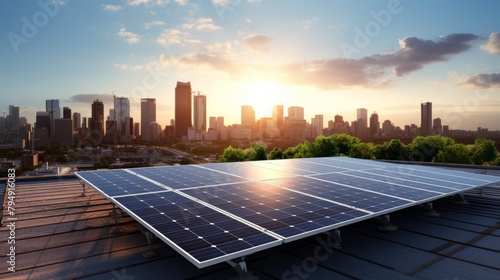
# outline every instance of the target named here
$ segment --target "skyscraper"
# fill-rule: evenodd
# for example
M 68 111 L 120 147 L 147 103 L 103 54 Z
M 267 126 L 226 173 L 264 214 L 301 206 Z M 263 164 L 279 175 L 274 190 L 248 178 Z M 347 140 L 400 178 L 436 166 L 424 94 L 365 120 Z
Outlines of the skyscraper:
M 323 115 L 315 115 L 315 117 L 311 119 L 311 138 L 315 139 L 317 137 L 321 135 L 323 135 Z
M 104 106 L 103 102 L 97 99 L 92 103 L 91 110 L 91 119 L 90 126 L 91 134 L 96 136 L 100 138 L 98 140 L 102 141 L 104 135 Z
M 356 136 L 361 137 L 362 137 L 366 136 L 366 132 L 368 125 L 367 109 L 363 108 L 358 108 L 357 111 L 357 125 L 358 131 L 356 132 Z
M 295 106 L 290 106 L 292 107 L 288 107 L 288 116 L 289 120 L 304 120 L 304 109 L 303 107 Z
M 180 141 L 184 135 L 187 139 L 188 128 L 192 127 L 191 115 L 192 117 L 191 97 L 192 91 L 190 82 L 185 83 L 178 81 L 175 90 L 175 138 Z
M 284 118 L 283 109 L 283 105 L 276 105 L 274 106 L 273 107 L 273 114 L 272 119 L 273 117 L 273 121 L 279 131 L 280 135 L 282 134 L 284 125 Z
M 423 136 L 427 136 L 432 134 L 432 104 L 431 102 L 427 102 L 425 103 L 421 103 L 421 135 Z
M 244 128 L 250 128 L 250 129 L 254 128 L 255 124 L 255 111 L 253 107 L 248 105 L 245 105 L 241 106 L 241 124 L 243 127 Z
M 150 141 L 151 139 L 150 123 L 156 123 L 156 99 L 154 98 L 142 98 L 141 101 L 141 139 L 145 141 Z
M 71 119 L 71 109 L 68 107 L 63 107 L 63 119 Z
M 81 128 L 82 123 L 81 122 L 81 114 L 77 112 L 74 112 L 73 115 L 73 129 L 77 131 L 79 131 Z
M 375 112 L 371 114 L 370 121 L 370 136 L 373 136 L 378 134 L 380 130 L 380 126 L 379 117 L 377 113 Z
M 194 127 L 196 132 L 205 132 L 206 130 L 206 96 L 204 95 L 200 95 L 199 92 L 197 96 L 196 94 L 193 101 L 194 105 Z
M 8 124 L 10 129 L 13 129 L 19 127 L 20 123 L 20 110 L 18 106 L 9 105 L 9 121 L 10 123 Z
M 117 132 L 119 136 L 125 135 L 125 133 L 127 125 L 130 126 L 130 123 L 125 122 L 130 116 L 130 102 L 128 98 L 124 97 L 115 97 L 114 100 L 114 114 L 113 118 L 117 123 Z
M 48 112 L 51 116 L 51 121 L 52 119 L 52 118 L 57 119 L 59 119 L 61 116 L 61 110 L 59 104 L 59 100 L 57 99 L 52 99 L 50 100 L 46 100 L 46 112 Z

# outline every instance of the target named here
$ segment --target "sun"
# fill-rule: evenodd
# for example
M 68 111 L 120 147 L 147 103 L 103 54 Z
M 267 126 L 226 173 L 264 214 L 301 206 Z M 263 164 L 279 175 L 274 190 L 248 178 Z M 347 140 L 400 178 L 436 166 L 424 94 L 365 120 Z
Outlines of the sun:
M 272 117 L 272 110 L 274 105 L 283 105 L 285 102 L 285 91 L 282 85 L 272 80 L 258 80 L 251 83 L 246 86 L 244 98 L 246 103 L 241 105 L 248 105 L 252 106 L 255 110 L 257 118 L 268 117 Z

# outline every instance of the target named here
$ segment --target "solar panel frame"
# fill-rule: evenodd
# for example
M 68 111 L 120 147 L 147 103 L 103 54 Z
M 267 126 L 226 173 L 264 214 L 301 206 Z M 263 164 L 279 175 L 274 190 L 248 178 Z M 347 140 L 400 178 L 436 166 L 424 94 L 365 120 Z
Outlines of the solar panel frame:
M 360 221 L 391 213 L 395 211 L 441 198 L 500 181 L 497 177 L 466 173 L 426 167 L 340 157 L 327 158 L 289 159 L 269 161 L 178 166 L 104 171 L 92 171 L 88 174 L 100 174 L 98 180 L 94 180 L 83 172 L 75 172 L 76 176 L 86 182 L 200 269 L 201 268 L 276 246 Z M 139 205 L 137 209 L 124 201 L 133 201 L 137 196 L 160 195 L 175 196 L 215 212 L 207 216 L 211 218 L 222 217 L 227 220 L 221 225 L 230 225 L 236 223 L 259 231 L 272 241 L 258 244 L 264 240 L 256 235 L 251 248 L 247 248 L 241 242 L 231 239 L 225 240 L 216 235 L 210 235 L 212 229 L 204 227 L 202 222 L 192 229 L 204 233 L 214 242 L 227 241 L 223 248 L 228 251 L 236 250 L 229 254 L 215 255 L 218 251 L 208 248 L 196 252 L 196 257 L 190 250 L 205 243 L 199 240 L 186 240 L 182 234 L 174 235 L 177 242 L 172 241 L 160 232 L 167 229 L 161 221 L 162 217 Z M 381 207 L 370 212 L 370 207 L 363 208 L 361 204 L 354 206 L 310 190 L 276 185 L 277 180 L 311 180 L 315 183 L 322 182 L 328 187 L 339 186 L 352 189 L 354 193 L 373 194 L 366 199 L 380 203 Z M 261 184 L 281 195 L 282 199 L 268 205 L 264 205 L 272 196 L 265 199 L 245 192 L 246 197 L 238 197 L 237 192 L 216 194 L 216 190 L 229 189 L 234 185 L 244 185 Z M 123 190 L 116 181 L 112 182 L 103 178 L 107 173 L 117 177 L 117 173 L 125 175 L 125 182 L 129 181 L 139 185 L 153 186 L 154 192 L 140 186 L 131 192 Z M 423 198 L 411 199 L 380 191 L 388 185 L 395 190 L 425 194 Z M 174 208 L 162 204 L 161 199 L 151 199 L 152 207 L 163 211 L 173 217 L 182 217 L 182 213 L 176 213 Z M 336 176 L 349 180 L 379 185 L 379 190 L 370 188 L 331 181 Z M 342 207 L 358 213 L 349 217 L 332 218 L 326 214 Z M 297 207 L 283 202 L 286 198 L 304 197 L 298 200 L 310 201 Z M 457 187 L 444 186 L 443 178 L 453 178 Z M 151 170 L 158 171 L 163 169 L 167 170 L 166 175 L 151 176 Z M 400 203 L 396 200 L 407 202 L 400 205 L 383 207 L 390 202 Z M 266 217 L 256 216 L 257 209 L 263 209 Z M 425 174 L 435 178 L 437 174 L 447 174 L 439 178 L 425 179 Z M 111 187 L 99 186 L 100 182 L 111 183 Z M 234 232 L 243 233 L 244 229 L 233 229 Z M 199 195 L 211 189 L 213 193 Z M 262 202 L 258 205 L 252 202 L 257 199 Z M 272 204 L 280 206 L 273 211 Z M 173 175 L 177 180 L 170 178 L 168 174 Z M 178 225 L 187 225 L 180 220 Z M 214 178 L 205 180 L 206 176 Z M 236 198 L 237 203 L 231 203 Z M 146 220 L 153 222 L 152 226 Z M 287 209 L 282 211 L 276 209 Z
M 238 250 L 234 252 L 221 255 L 217 257 L 204 257 L 204 260 L 200 260 L 202 253 L 209 254 L 211 250 L 208 246 L 204 249 L 197 250 L 198 257 L 194 256 L 193 253 L 186 250 L 186 246 L 181 246 L 184 242 L 175 242 L 160 231 L 159 226 L 153 226 L 150 222 L 146 221 L 148 216 L 141 216 L 137 214 L 137 210 L 131 210 L 127 204 L 119 201 L 123 199 L 131 199 L 150 194 L 145 194 L 116 197 L 110 197 L 111 202 L 115 204 L 161 240 L 171 247 L 198 268 L 203 268 L 226 261 L 277 246 L 282 244 L 282 240 L 269 233 L 263 232 L 245 223 L 225 215 L 216 211 L 204 204 L 190 199 L 178 192 L 172 191 L 166 191 L 161 194 L 169 194 L 181 197 L 196 205 L 199 209 L 209 208 L 215 212 L 228 218 L 228 221 L 236 222 L 245 227 L 244 231 L 252 230 L 259 231 L 262 236 L 266 235 L 270 238 L 274 239 L 274 241 L 258 245 L 251 244 L 254 246 L 246 249 Z M 257 242 L 257 235 L 255 235 L 247 241 L 248 243 L 251 241 L 255 243 Z M 230 244 L 223 245 L 222 243 L 224 249 Z M 188 242 L 196 242 L 196 240 L 191 240 Z M 186 234 L 186 232 L 190 230 L 189 229 L 181 234 Z M 140 208 L 144 210 L 149 208 Z M 169 224 L 166 221 L 164 225 Z M 241 227 L 238 231 L 242 231 Z M 204 250 L 203 253 L 199 251 Z

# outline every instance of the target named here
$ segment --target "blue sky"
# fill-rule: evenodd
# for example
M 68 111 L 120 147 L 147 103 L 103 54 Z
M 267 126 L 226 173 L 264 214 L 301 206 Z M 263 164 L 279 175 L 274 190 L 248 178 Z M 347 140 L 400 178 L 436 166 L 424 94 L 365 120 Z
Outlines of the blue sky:
M 439 117 L 453 129 L 475 129 L 480 126 L 500 131 L 500 34 L 499 1 L 414 1 L 407 0 L 350 1 L 192 0 L 138 0 L 104 1 L 62 0 L 18 1 L 0 1 L 1 24 L 0 29 L 0 91 L 3 99 L 1 109 L 7 111 L 10 104 L 20 106 L 22 114 L 32 123 L 36 111 L 44 111 L 45 99 L 60 99 L 60 104 L 89 117 L 91 101 L 104 98 L 106 112 L 111 107 L 112 93 L 130 98 L 134 121 L 140 122 L 139 100 L 146 97 L 157 99 L 157 121 L 164 127 L 174 116 L 174 90 L 176 81 L 191 82 L 193 90 L 207 94 L 208 116 L 224 116 L 227 124 L 240 123 L 240 105 L 250 104 L 255 107 L 258 117 L 270 116 L 273 104 L 304 107 L 307 120 L 317 114 L 324 114 L 325 125 L 336 113 L 351 121 L 355 119 L 356 108 L 367 108 L 369 113 L 378 112 L 381 122 L 389 118 L 397 126 L 414 123 L 419 125 L 420 102 L 433 101 L 434 117 Z

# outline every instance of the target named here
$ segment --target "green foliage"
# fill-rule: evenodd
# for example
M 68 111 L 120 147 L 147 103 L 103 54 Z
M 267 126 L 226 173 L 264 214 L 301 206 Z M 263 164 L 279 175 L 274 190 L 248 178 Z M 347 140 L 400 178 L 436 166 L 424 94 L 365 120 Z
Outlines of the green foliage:
M 308 147 L 309 149 L 308 154 L 309 154 L 313 157 L 325 157 L 334 156 L 338 154 L 338 149 L 331 137 L 319 136 L 315 139 L 315 140 L 313 144 Z
M 280 148 L 276 147 L 269 153 L 268 158 L 269 159 L 271 160 L 276 159 L 282 159 L 284 158 L 284 154 L 282 150 Z
M 409 150 L 407 146 L 402 143 L 399 139 L 392 139 L 392 140 L 388 142 L 384 142 L 383 144 L 377 146 L 374 153 L 375 153 L 376 158 L 380 159 L 395 160 L 405 160 L 408 158 L 408 154 Z
M 341 155 L 349 155 L 350 152 L 352 147 L 353 147 L 361 142 L 359 138 L 345 134 L 337 134 L 330 136 L 331 139 L 334 144 L 338 150 L 337 153 Z
M 290 147 L 288 148 L 284 151 L 283 156 L 284 159 L 288 159 L 295 158 L 296 152 L 296 147 Z
M 431 162 L 436 157 L 440 150 L 443 150 L 445 146 L 450 146 L 456 142 L 451 138 L 438 135 L 433 136 L 418 136 L 414 138 L 410 145 L 410 150 L 409 159 L 414 161 L 418 161 Z
M 356 144 L 351 148 L 350 155 L 351 157 L 365 159 L 374 159 L 375 157 L 375 148 L 376 146 L 372 143 L 366 143 L 363 142 Z
M 266 146 L 257 144 L 252 144 L 252 147 L 246 150 L 245 151 L 245 160 L 251 161 L 258 160 L 266 160 L 267 158 L 266 150 Z
M 449 146 L 444 146 L 443 150 L 439 151 L 435 160 L 437 162 L 448 163 L 471 164 L 471 149 L 467 146 L 460 143 L 456 143 Z
M 492 140 L 490 140 L 479 138 L 475 140 L 475 143 L 471 151 L 471 159 L 474 164 L 478 164 L 481 165 L 487 162 L 493 161 L 495 160 L 497 156 L 497 152 L 495 148 L 495 142 Z
M 236 148 L 231 147 L 233 146 L 229 146 L 229 147 L 225 149 L 222 155 L 220 156 L 219 161 L 222 162 L 235 162 L 244 161 L 245 159 L 245 153 L 243 150 Z

